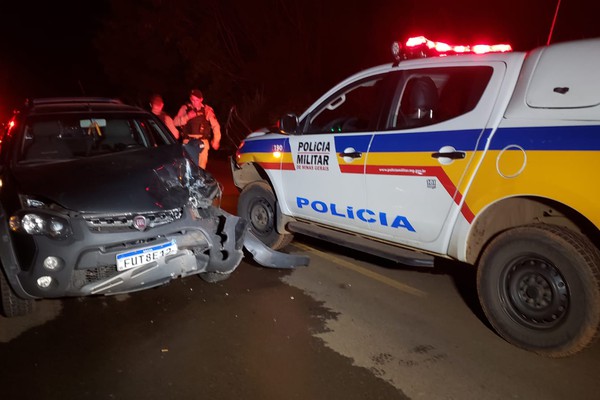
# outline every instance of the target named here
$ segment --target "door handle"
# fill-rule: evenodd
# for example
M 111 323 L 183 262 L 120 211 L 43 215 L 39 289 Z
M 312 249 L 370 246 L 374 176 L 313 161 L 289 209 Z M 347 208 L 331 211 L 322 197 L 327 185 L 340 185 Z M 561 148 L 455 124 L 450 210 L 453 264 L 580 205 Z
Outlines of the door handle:
M 451 152 L 436 152 L 431 154 L 432 158 L 447 158 L 455 160 L 458 159 L 463 159 L 467 156 L 465 152 L 457 151 L 453 151 Z
M 345 152 L 339 153 L 339 156 L 343 158 L 344 157 L 356 158 L 360 158 L 362 156 L 362 152 L 354 151 L 352 152 Z

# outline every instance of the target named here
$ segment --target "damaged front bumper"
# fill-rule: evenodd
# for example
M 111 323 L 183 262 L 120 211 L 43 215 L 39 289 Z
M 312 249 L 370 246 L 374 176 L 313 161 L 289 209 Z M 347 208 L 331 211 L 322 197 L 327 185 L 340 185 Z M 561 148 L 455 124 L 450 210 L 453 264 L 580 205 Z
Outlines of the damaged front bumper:
M 219 209 L 211 207 L 203 210 L 190 210 L 195 221 L 193 225 L 180 226 L 177 232 L 171 235 L 167 235 L 157 244 L 173 242 L 176 246 L 177 251 L 155 261 L 134 267 L 104 280 L 87 284 L 80 288 L 82 295 L 95 294 L 113 294 L 130 292 L 144 289 L 164 284 L 171 280 L 197 274 L 211 276 L 215 274 L 226 277 L 236 269 L 243 257 L 243 245 L 246 228 L 246 222 Z
M 207 281 L 214 282 L 224 279 L 236 269 L 244 256 L 244 247 L 253 256 L 256 262 L 266 267 L 289 268 L 308 265 L 308 257 L 279 253 L 267 248 L 249 233 L 246 221 L 213 206 L 204 209 L 184 208 L 179 219 L 143 232 L 120 232 L 118 227 L 98 225 L 98 218 L 93 219 L 96 229 L 90 229 L 90 218 L 80 216 L 71 220 L 74 233 L 72 240 L 61 242 L 44 237 L 36 237 L 38 251 L 28 268 L 10 268 L 16 274 L 10 278 L 13 283 L 18 283 L 16 291 L 22 298 L 51 298 L 100 294 L 117 294 L 133 292 L 165 284 L 174 279 L 198 274 Z M 173 244 L 174 252 L 120 271 L 117 260 L 120 255 L 140 252 L 167 244 Z M 59 267 L 50 271 L 44 263 L 50 256 L 59 260 Z M 45 286 L 39 282 L 51 282 Z
M 261 242 L 248 230 L 246 221 L 219 209 L 214 209 L 222 226 L 214 233 L 211 241 L 205 251 L 198 248 L 198 243 L 203 241 L 196 238 L 187 243 L 180 243 L 184 246 L 177 253 L 165 257 L 164 259 L 125 271 L 109 279 L 82 287 L 82 294 L 112 294 L 136 291 L 163 284 L 175 278 L 198 274 L 206 280 L 211 282 L 220 280 L 225 278 L 235 270 L 243 258 L 243 247 L 249 252 L 257 263 L 265 267 L 286 269 L 309 265 L 309 260 L 308 256 L 288 254 L 272 250 Z

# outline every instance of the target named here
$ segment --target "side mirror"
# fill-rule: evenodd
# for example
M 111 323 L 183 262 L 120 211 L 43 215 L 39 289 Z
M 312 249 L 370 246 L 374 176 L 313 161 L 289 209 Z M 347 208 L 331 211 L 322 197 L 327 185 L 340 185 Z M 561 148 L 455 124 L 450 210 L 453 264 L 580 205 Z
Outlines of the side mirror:
M 281 133 L 296 134 L 298 133 L 299 121 L 297 115 L 291 113 L 283 116 L 279 121 L 279 129 Z

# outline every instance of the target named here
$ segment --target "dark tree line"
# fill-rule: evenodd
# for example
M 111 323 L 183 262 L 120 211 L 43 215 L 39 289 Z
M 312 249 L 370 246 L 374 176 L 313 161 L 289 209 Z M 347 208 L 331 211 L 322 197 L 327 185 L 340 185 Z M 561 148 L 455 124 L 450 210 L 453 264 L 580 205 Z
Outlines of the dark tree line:
M 450 2 L 439 0 L 372 0 L 365 2 L 330 0 L 58 0 L 32 5 L 27 2 L 8 2 L 2 6 L 3 22 L 0 26 L 0 115 L 30 97 L 89 95 L 119 97 L 131 103 L 147 107 L 147 97 L 154 91 L 165 96 L 167 111 L 174 113 L 192 88 L 197 86 L 204 91 L 207 102 L 215 107 L 220 120 L 224 121 L 232 105 L 252 129 L 271 124 L 285 111 L 300 112 L 327 89 L 352 73 L 367 67 L 390 61 L 389 49 L 392 41 L 411 35 L 424 34 L 435 40 L 470 43 L 480 41 L 511 42 L 517 50 L 527 50 L 546 43 L 557 1 L 541 0 L 506 0 L 494 3 L 469 0 Z M 556 41 L 600 36 L 600 25 L 595 22 L 595 14 L 588 12 L 594 0 L 569 0 L 562 2 L 554 36 Z
M 110 7 L 95 42 L 105 72 L 127 101 L 144 105 L 151 92 L 159 92 L 165 97 L 167 111 L 173 113 L 186 98 L 190 88 L 197 87 L 204 91 L 207 103 L 214 106 L 222 121 L 233 105 L 252 128 L 272 124 L 284 111 L 300 112 L 327 89 L 350 74 L 366 67 L 390 61 L 389 49 L 392 41 L 413 34 L 427 34 L 438 40 L 463 41 L 506 41 L 526 35 L 537 44 L 545 39 L 554 7 L 545 0 L 533 0 L 527 11 L 518 0 L 507 0 L 500 4 L 484 4 L 476 0 L 466 0 L 457 4 L 431 0 L 373 0 L 366 2 L 331 0 L 108 0 Z M 518 22 L 516 27 L 507 26 L 509 21 Z
M 190 88 L 197 87 L 203 90 L 207 103 L 213 105 L 223 120 L 232 105 L 253 128 L 271 123 L 283 112 L 292 111 L 299 112 L 313 101 L 327 88 L 362 67 L 374 65 L 377 52 L 386 53 L 389 43 L 383 43 L 376 49 L 371 42 L 372 17 L 377 9 L 364 10 L 350 2 L 342 7 L 336 2 L 317 0 L 272 0 L 243 2 L 232 0 L 209 1 L 187 0 L 147 0 L 139 1 L 111 0 L 109 14 L 97 35 L 95 44 L 106 73 L 128 101 L 145 105 L 151 92 L 161 93 L 165 97 L 167 110 L 173 113 L 186 98 Z

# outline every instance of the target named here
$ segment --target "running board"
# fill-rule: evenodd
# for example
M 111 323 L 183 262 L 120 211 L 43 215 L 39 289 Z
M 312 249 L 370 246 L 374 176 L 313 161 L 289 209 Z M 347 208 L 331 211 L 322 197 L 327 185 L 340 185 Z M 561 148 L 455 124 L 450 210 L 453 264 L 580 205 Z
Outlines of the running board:
M 435 258 L 430 255 L 424 254 L 395 246 L 364 237 L 322 227 L 318 225 L 296 221 L 287 223 L 286 227 L 289 231 L 302 234 L 323 240 L 332 242 L 336 244 L 391 260 L 406 265 L 416 267 L 433 267 Z

